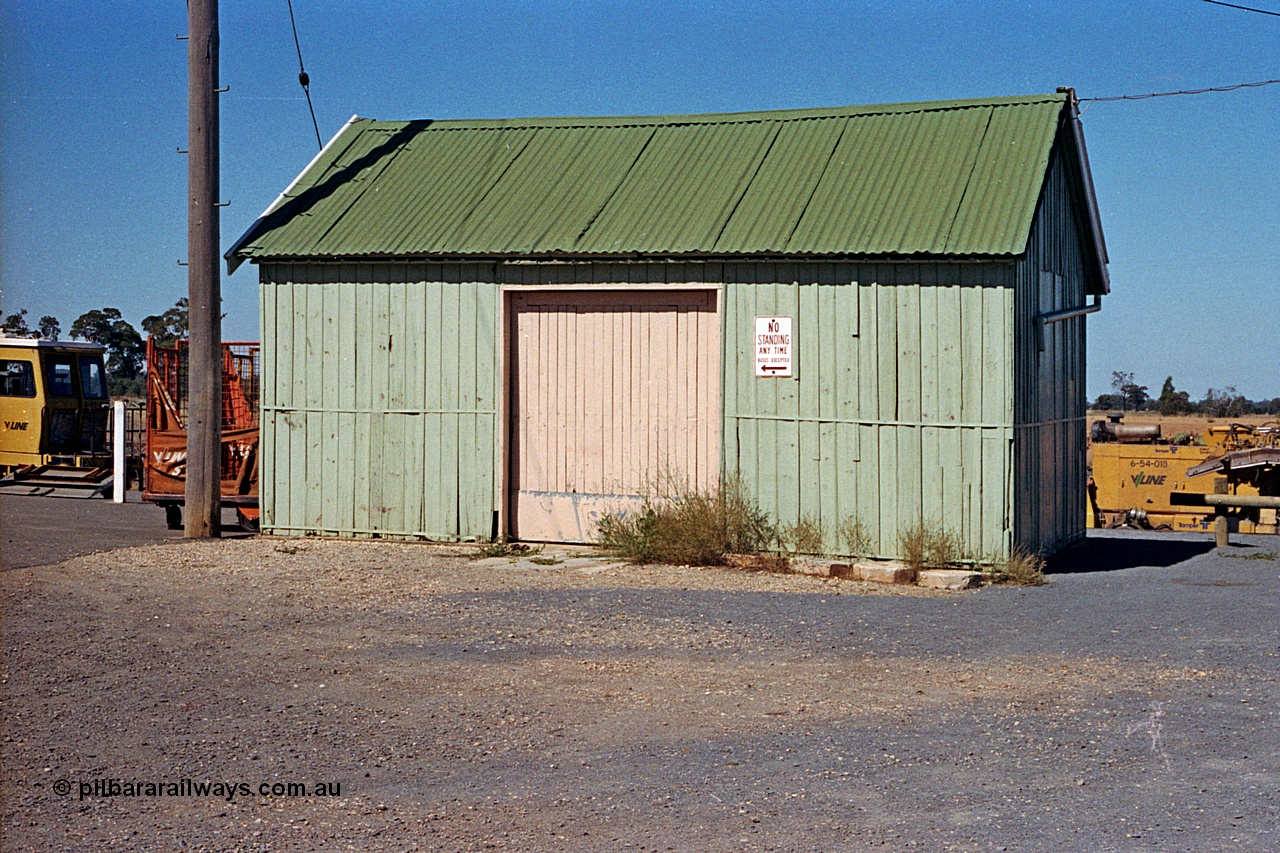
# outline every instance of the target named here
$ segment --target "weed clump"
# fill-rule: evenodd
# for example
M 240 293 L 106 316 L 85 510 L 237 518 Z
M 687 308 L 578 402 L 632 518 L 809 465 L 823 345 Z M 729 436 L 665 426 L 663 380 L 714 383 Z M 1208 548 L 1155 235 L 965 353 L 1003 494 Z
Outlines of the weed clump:
M 1045 583 L 1044 570 L 1046 561 L 1038 554 L 1019 547 L 1014 549 L 1006 559 L 998 559 L 987 562 L 989 567 L 984 574 L 990 583 L 1006 583 L 1025 586 L 1038 586 Z
M 909 568 L 916 570 L 953 568 L 959 564 L 964 557 L 963 538 L 957 531 L 943 527 L 940 523 L 927 524 L 921 519 L 899 532 L 898 543 L 903 563 Z
M 777 526 L 770 517 L 747 493 L 739 476 L 734 475 L 725 479 L 715 492 L 722 507 L 725 529 L 726 551 L 732 553 L 758 554 L 771 550 L 779 538 Z
M 938 527 L 934 529 L 926 541 L 926 560 L 932 568 L 952 568 L 958 565 L 964 556 L 964 546 L 962 536 L 955 530 Z
M 1225 552 L 1220 551 L 1219 555 L 1224 557 L 1247 560 L 1275 560 L 1277 556 L 1277 551 L 1256 552 L 1241 554 Z
M 898 536 L 898 548 L 903 563 L 909 568 L 918 571 L 925 568 L 925 530 L 923 522 L 917 522 L 907 528 L 899 531 Z
M 478 543 L 479 556 L 484 557 L 517 557 L 540 553 L 542 549 L 541 546 L 534 548 L 526 544 L 518 543 L 511 543 L 504 538 L 493 541 Z
M 792 553 L 814 555 L 823 553 L 825 534 L 825 530 L 821 521 L 808 515 L 799 517 L 796 522 L 784 525 L 780 532 L 780 540 Z
M 872 545 L 870 533 L 860 518 L 851 514 L 838 524 L 835 531 L 838 542 L 843 543 L 846 550 L 846 554 L 852 556 L 865 556 L 871 553 Z
M 598 523 L 597 532 L 602 546 L 633 562 L 696 565 L 723 565 L 726 553 L 758 553 L 768 550 L 778 539 L 778 531 L 768 516 L 745 494 L 739 477 L 729 477 L 714 489 L 701 491 L 682 487 L 663 489 L 664 494 L 646 497 L 638 511 L 606 514 Z

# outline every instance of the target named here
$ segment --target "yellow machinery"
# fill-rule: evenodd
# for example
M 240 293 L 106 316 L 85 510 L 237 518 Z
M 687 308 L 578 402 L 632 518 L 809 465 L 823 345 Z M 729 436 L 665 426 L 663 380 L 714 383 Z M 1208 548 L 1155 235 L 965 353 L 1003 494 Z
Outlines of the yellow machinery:
M 110 404 L 103 358 L 105 347 L 88 342 L 63 342 L 0 336 L 0 473 L 9 474 L 2 483 L 16 486 L 38 477 L 76 481 L 97 487 L 109 479 L 111 459 L 106 447 Z
M 1249 425 L 1231 424 L 1212 426 L 1199 438 L 1176 444 L 1164 442 L 1158 425 L 1124 425 L 1114 416 L 1110 422 L 1097 421 L 1091 431 L 1092 470 L 1089 485 L 1088 527 L 1133 527 L 1182 531 L 1211 531 L 1216 516 L 1227 516 L 1231 530 L 1246 533 L 1280 533 L 1276 505 L 1280 505 L 1280 424 Z

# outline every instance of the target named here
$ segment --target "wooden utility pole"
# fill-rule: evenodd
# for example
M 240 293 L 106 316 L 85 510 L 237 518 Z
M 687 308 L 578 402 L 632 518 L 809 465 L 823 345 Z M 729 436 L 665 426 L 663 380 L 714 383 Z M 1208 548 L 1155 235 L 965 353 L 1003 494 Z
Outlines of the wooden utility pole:
M 216 537 L 220 535 L 221 394 L 222 372 L 220 313 L 219 222 L 219 181 L 218 42 L 217 0 L 188 0 L 188 168 L 189 387 L 185 500 L 185 538 Z

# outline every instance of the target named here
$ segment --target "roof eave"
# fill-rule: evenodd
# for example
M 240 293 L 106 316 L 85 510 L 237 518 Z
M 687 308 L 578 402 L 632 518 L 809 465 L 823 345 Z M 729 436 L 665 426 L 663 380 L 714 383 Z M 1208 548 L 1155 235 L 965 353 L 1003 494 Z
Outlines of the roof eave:
M 242 251 L 265 219 L 285 201 L 300 181 L 324 156 L 360 117 L 358 114 L 353 114 L 341 128 L 323 145 L 319 151 L 265 210 L 255 220 L 224 254 L 227 265 L 227 275 L 233 274 L 243 262 L 251 257 Z
M 728 263 L 735 262 L 835 262 L 940 263 L 1015 263 L 1025 252 L 960 254 L 880 252 L 815 253 L 760 252 L 740 253 L 660 252 L 620 252 L 616 253 L 429 253 L 333 255 L 247 255 L 243 258 L 257 264 L 301 262 L 350 263 L 424 262 L 435 263 L 522 263 L 683 262 Z
M 1068 124 L 1079 170 L 1080 191 L 1085 223 L 1088 229 L 1088 245 L 1092 248 L 1100 287 L 1098 295 L 1110 294 L 1109 261 L 1086 146 L 1075 93 L 1071 91 L 1068 100 Z

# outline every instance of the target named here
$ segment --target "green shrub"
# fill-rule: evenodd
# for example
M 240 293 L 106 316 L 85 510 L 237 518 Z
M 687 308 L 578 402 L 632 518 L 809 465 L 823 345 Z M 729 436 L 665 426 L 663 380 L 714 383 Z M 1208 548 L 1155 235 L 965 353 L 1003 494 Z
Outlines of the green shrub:
M 732 553 L 755 554 L 770 551 L 775 547 L 779 537 L 777 526 L 770 517 L 745 490 L 740 477 L 735 475 L 725 479 L 717 490 L 723 509 L 727 551 Z
M 666 487 L 653 496 L 647 496 L 637 511 L 606 514 L 598 523 L 597 532 L 602 546 L 633 562 L 699 565 L 722 565 L 725 553 L 757 553 L 767 550 L 778 538 L 776 529 L 766 514 L 744 492 L 738 477 L 724 479 L 718 488 L 705 491 L 693 490 L 667 480 Z

